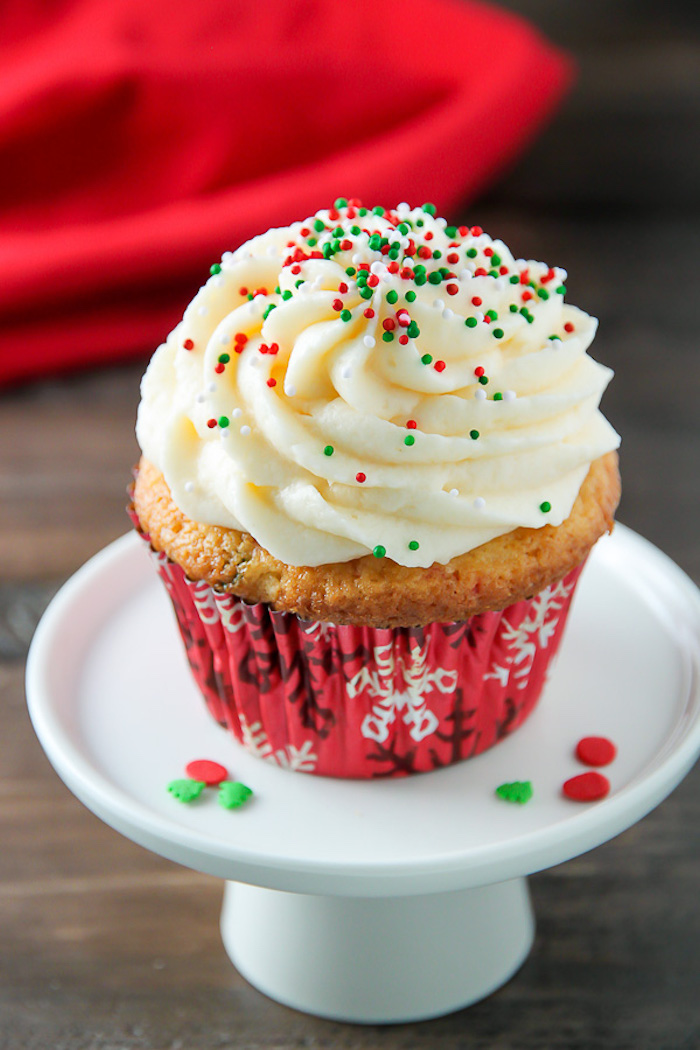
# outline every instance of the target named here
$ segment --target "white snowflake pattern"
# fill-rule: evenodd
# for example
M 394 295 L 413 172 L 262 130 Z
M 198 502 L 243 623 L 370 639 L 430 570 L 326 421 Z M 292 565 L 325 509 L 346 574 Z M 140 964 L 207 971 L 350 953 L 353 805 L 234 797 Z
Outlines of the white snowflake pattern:
M 319 757 L 312 751 L 313 745 L 311 740 L 304 741 L 300 747 L 290 744 L 278 750 L 274 751 L 260 720 L 249 725 L 244 716 L 239 716 L 243 746 L 252 754 L 289 770 L 303 772 L 313 772 Z
M 427 647 L 413 646 L 409 658 L 395 657 L 392 644 L 374 647 L 373 653 L 376 669 L 362 668 L 346 685 L 348 696 L 352 698 L 367 689 L 371 695 L 379 697 L 370 714 L 366 715 L 362 723 L 361 730 L 363 736 L 381 743 L 385 742 L 389 735 L 389 727 L 400 715 L 405 726 L 410 726 L 409 734 L 414 741 L 420 741 L 434 732 L 439 724 L 438 718 L 425 701 L 425 693 L 435 688 L 441 693 L 446 694 L 454 690 L 458 677 L 457 672 L 438 668 L 434 672 L 427 667 Z M 404 688 L 397 692 L 393 685 L 398 677 Z
M 501 637 L 508 649 L 505 663 L 499 664 L 493 663 L 485 678 L 495 680 L 502 686 L 508 685 L 512 676 L 515 688 L 521 690 L 526 688 L 535 657 L 539 648 L 546 649 L 555 633 L 559 620 L 559 615 L 572 592 L 575 581 L 568 583 L 562 581 L 546 588 L 532 600 L 529 613 L 518 626 L 514 626 L 505 619 Z

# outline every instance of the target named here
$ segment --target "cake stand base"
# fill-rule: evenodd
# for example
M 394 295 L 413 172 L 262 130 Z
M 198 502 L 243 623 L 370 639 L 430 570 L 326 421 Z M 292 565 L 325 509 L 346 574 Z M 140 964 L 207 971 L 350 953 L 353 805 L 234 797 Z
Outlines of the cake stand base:
M 320 896 L 285 892 L 230 881 L 226 883 L 220 929 L 226 951 L 239 972 L 263 993 L 289 1007 L 337 1021 L 361 1023 L 393 1023 L 421 1021 L 466 1007 L 495 991 L 519 969 L 532 947 L 535 926 L 526 878 L 519 878 L 486 886 L 453 892 L 390 898 Z

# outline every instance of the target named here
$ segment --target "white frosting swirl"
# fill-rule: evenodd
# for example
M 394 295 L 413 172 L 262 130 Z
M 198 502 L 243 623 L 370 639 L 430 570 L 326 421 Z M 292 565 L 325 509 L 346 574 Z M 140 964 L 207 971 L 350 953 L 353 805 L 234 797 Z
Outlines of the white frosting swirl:
M 505 245 L 476 229 L 448 227 L 429 210 L 404 206 L 379 215 L 351 200 L 284 229 L 274 229 L 226 255 L 184 313 L 184 318 L 154 355 L 143 380 L 136 435 L 145 455 L 163 474 L 178 507 L 193 520 L 247 531 L 276 558 L 297 566 L 349 560 L 372 552 L 411 567 L 442 563 L 518 526 L 558 525 L 567 518 L 592 460 L 617 447 L 620 439 L 597 409 L 612 372 L 586 355 L 598 322 L 564 301 L 564 271 L 533 261 L 515 260 Z

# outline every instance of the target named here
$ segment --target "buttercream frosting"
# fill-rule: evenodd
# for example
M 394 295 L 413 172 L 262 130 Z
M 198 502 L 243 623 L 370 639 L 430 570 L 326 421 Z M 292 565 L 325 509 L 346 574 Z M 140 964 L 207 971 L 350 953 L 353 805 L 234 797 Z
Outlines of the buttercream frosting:
M 144 455 L 162 472 L 176 504 L 191 520 L 247 531 L 274 556 L 289 564 L 314 566 L 374 554 L 411 567 L 445 562 L 519 526 L 558 525 L 567 518 L 592 461 L 619 445 L 619 438 L 598 407 L 612 372 L 587 355 L 598 321 L 565 301 L 565 270 L 515 258 L 506 246 L 477 227 L 450 227 L 430 206 L 365 209 L 356 201 L 341 200 L 309 219 L 265 233 L 224 256 L 186 310 L 183 319 L 154 354 L 143 381 L 136 433 Z

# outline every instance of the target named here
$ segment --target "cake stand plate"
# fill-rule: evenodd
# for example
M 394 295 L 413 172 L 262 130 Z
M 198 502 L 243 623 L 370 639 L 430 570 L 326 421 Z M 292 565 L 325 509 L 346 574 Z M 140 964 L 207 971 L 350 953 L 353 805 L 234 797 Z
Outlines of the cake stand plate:
M 190 676 L 169 602 L 138 537 L 127 534 L 89 561 L 55 596 L 35 634 L 27 667 L 27 696 L 36 733 L 59 775 L 83 803 L 122 834 L 167 858 L 227 880 L 222 917 L 223 943 L 240 972 L 265 993 L 288 1005 L 334 1019 L 373 1023 L 425 1019 L 471 1004 L 497 988 L 513 974 L 530 951 L 534 929 L 525 876 L 585 852 L 632 825 L 667 796 L 689 770 L 700 750 L 700 593 L 661 551 L 619 524 L 612 537 L 599 541 L 580 582 L 561 649 L 541 701 L 524 726 L 496 747 L 467 762 L 419 776 L 391 780 L 349 781 L 290 773 L 288 755 L 263 761 L 247 752 L 209 718 Z M 240 810 L 223 810 L 211 789 L 186 807 L 165 791 L 193 758 L 216 759 L 255 793 Z M 580 805 L 562 797 L 562 782 L 585 769 L 574 757 L 575 742 L 584 735 L 606 735 L 618 745 L 618 757 L 605 771 L 613 790 L 602 802 Z M 493 793 L 497 785 L 512 780 L 532 780 L 535 795 L 527 805 L 508 804 Z

